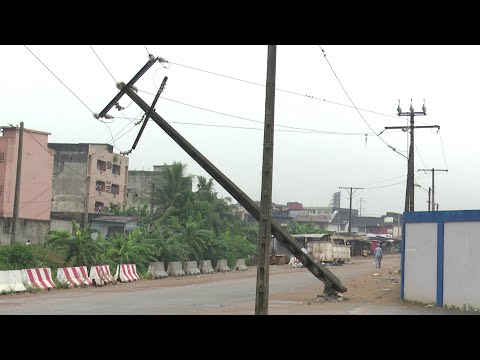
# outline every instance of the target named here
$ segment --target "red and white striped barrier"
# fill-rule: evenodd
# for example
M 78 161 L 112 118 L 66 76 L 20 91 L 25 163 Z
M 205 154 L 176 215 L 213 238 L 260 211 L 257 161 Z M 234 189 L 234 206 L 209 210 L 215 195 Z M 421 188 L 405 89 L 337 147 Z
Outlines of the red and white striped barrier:
M 92 286 L 92 282 L 86 275 L 86 267 L 84 266 L 82 267 L 69 267 L 59 268 L 57 272 L 57 280 L 62 283 L 66 284 L 70 287 L 75 287 Z
M 35 268 L 31 269 L 22 269 L 21 271 L 23 284 L 27 287 L 33 288 L 46 289 L 51 289 L 56 287 L 51 277 L 51 272 L 50 268 Z
M 116 273 L 114 277 L 116 280 L 120 279 L 121 282 L 132 282 L 140 279 L 136 271 L 136 265 L 134 264 L 124 264 L 120 265 L 117 265 Z
M 89 278 L 93 281 L 95 281 L 95 284 L 99 286 L 103 286 L 103 285 L 111 283 L 113 284 L 115 281 L 113 277 L 111 275 L 110 270 L 108 265 L 100 265 L 96 266 L 92 266 L 90 269 L 90 274 Z
M 75 267 L 78 273 L 79 272 L 81 277 L 84 282 L 85 285 L 89 286 L 93 286 L 93 284 L 88 275 L 87 267 L 85 266 L 81 266 L 79 267 Z

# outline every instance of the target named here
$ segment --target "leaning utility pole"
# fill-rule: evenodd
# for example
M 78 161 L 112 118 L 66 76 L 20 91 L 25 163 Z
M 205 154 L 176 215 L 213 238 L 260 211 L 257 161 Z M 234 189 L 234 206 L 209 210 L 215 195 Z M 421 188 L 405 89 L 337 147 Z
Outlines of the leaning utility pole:
M 259 241 L 257 249 L 257 279 L 256 292 L 255 315 L 268 315 L 269 279 L 269 261 L 271 234 L 271 214 L 272 192 L 273 154 L 274 126 L 275 85 L 276 67 L 276 45 L 268 45 L 267 68 L 265 111 L 264 140 L 263 151 L 262 180 L 260 213 L 259 236 Z
M 435 171 L 449 172 L 448 171 L 447 169 L 437 169 L 431 168 L 433 169 L 418 169 L 418 171 L 431 171 L 432 175 L 432 185 L 431 189 L 432 193 L 432 211 L 435 211 L 435 196 L 434 198 L 435 188 L 434 175 Z
M 426 115 L 426 108 L 424 103 L 422 107 L 422 112 L 415 112 L 412 103 L 411 104 L 409 112 L 401 112 L 400 103 L 397 109 L 398 113 L 397 116 L 410 116 L 410 126 L 405 126 L 385 127 L 385 130 L 392 129 L 401 129 L 405 131 L 410 130 L 410 143 L 408 161 L 408 170 L 406 191 L 405 206 L 405 212 L 414 212 L 414 189 L 415 185 L 414 180 L 414 128 L 435 128 L 440 129 L 440 126 L 436 125 L 430 126 L 414 126 L 414 117 L 417 116 Z
M 345 189 L 348 191 L 349 189 L 349 198 L 350 202 L 349 211 L 349 222 L 348 231 L 350 237 L 351 235 L 351 231 L 352 213 L 352 201 L 353 195 L 357 189 L 365 189 L 363 188 L 344 187 L 338 187 L 341 189 Z
M 122 82 L 117 83 L 117 87 L 120 91 L 104 109 L 98 114 L 94 114 L 94 116 L 100 118 L 108 116 L 108 112 L 120 99 L 125 94 L 139 106 L 145 113 L 149 112 L 152 120 L 194 160 L 209 174 L 258 221 L 260 221 L 260 207 L 194 147 L 184 138 L 164 119 L 155 111 L 150 111 L 151 107 L 142 99 L 138 96 L 132 86 L 155 61 L 166 62 L 161 58 L 153 58 L 126 84 Z M 326 266 L 319 262 L 276 221 L 271 219 L 271 234 L 282 243 L 311 273 L 325 284 L 324 294 L 333 294 L 337 292 L 345 292 L 348 290 Z
M 11 243 L 12 245 L 16 242 L 17 222 L 18 224 L 19 210 L 20 191 L 21 177 L 22 158 L 23 148 L 23 141 L 24 123 L 20 122 L 19 136 L 18 151 L 17 159 L 16 178 L 14 199 L 13 214 L 12 224 L 11 231 Z

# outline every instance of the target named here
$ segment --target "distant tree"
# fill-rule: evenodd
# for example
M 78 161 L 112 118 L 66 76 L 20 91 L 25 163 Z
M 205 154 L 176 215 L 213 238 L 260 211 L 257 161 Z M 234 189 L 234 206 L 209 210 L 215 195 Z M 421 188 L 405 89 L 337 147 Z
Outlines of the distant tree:
M 97 229 L 92 229 L 89 225 L 83 229 L 74 221 L 72 221 L 73 230 L 73 234 L 67 231 L 58 231 L 54 230 L 49 232 L 49 238 L 46 243 L 46 247 L 54 248 L 57 252 L 63 256 L 65 264 L 68 266 L 90 266 L 95 265 L 100 254 L 104 253 L 104 245 L 101 237 L 94 239 L 92 236 L 93 233 L 99 233 Z

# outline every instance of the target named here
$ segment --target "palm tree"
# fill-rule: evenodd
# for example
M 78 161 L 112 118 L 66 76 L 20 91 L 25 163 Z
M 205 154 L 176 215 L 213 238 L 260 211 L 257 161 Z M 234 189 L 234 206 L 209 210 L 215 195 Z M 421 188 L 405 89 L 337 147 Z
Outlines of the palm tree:
M 185 244 L 188 248 L 188 255 L 192 257 L 197 260 L 201 260 L 203 254 L 208 243 L 213 236 L 212 231 L 205 229 L 202 221 L 196 221 L 191 217 L 183 224 L 178 223 L 173 231 L 172 237 L 174 241 Z
M 179 162 L 173 162 L 173 165 L 167 165 L 161 175 L 161 183 L 158 188 L 157 195 L 159 206 L 163 213 L 162 216 L 165 217 L 176 215 L 184 197 L 183 193 L 190 191 L 193 175 L 185 175 L 186 165 Z
M 171 234 L 168 230 L 168 228 L 164 228 L 164 230 L 159 226 L 155 226 L 153 230 L 150 235 L 151 238 L 155 244 L 156 252 L 155 254 L 159 260 L 165 263 L 172 261 L 184 261 L 188 259 L 188 248 L 186 243 L 180 241 Z
M 136 265 L 140 272 L 146 272 L 149 261 L 154 261 L 157 259 L 153 256 L 155 253 L 155 249 L 147 234 L 148 234 L 144 228 L 140 227 L 136 227 L 133 232 L 127 234 L 121 233 L 115 233 L 109 237 L 109 243 L 107 247 L 106 255 L 110 261 L 115 264 L 131 263 Z
M 205 200 L 203 201 L 213 202 L 213 200 L 217 198 L 217 194 L 218 193 L 214 192 L 214 187 L 213 180 L 211 177 L 207 182 L 207 178 L 203 176 L 197 176 L 198 183 L 197 184 L 197 196 L 199 200 Z
M 71 221 L 74 229 L 73 234 L 67 231 L 56 231 L 54 230 L 49 232 L 49 238 L 46 243 L 46 247 L 51 247 L 58 251 L 63 256 L 65 264 L 68 266 L 90 266 L 95 265 L 100 256 L 104 250 L 103 243 L 101 238 L 94 239 L 92 236 L 93 233 L 99 233 L 97 229 L 92 229 L 89 225 L 82 230 L 79 225 L 75 221 Z

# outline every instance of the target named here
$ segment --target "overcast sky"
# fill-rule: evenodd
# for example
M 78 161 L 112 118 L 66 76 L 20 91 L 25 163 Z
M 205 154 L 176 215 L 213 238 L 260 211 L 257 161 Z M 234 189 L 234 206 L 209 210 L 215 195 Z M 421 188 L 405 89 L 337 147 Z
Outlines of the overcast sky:
M 306 206 L 328 206 L 331 196 L 341 187 L 365 187 L 354 194 L 353 207 L 359 208 L 359 199 L 363 199 L 362 215 L 380 215 L 388 211 L 404 212 L 407 160 L 392 150 L 376 136 L 387 126 L 407 125 L 409 118 L 397 116 L 398 99 L 404 112 L 409 111 L 411 98 L 415 112 L 421 110 L 425 98 L 427 116 L 415 117 L 416 125 L 439 125 L 442 129 L 416 129 L 415 169 L 427 168 L 448 169 L 448 173 L 435 173 L 435 198 L 441 210 L 478 209 L 480 197 L 477 187 L 480 179 L 477 107 L 480 83 L 480 46 L 406 46 L 322 45 L 326 59 L 318 45 L 277 45 L 275 119 L 276 129 L 274 143 L 273 202 L 280 204 L 295 200 Z M 119 103 L 126 108 L 122 113 L 114 109 L 109 112 L 116 118 L 107 126 L 95 119 L 90 111 L 99 113 L 116 94 L 115 80 L 128 82 L 148 60 L 148 52 L 170 62 L 164 66 L 157 62 L 137 83 L 140 96 L 150 105 L 164 77 L 168 76 L 167 84 L 156 107 L 158 113 L 217 167 L 254 200 L 259 200 L 261 181 L 265 87 L 235 80 L 190 68 L 196 68 L 264 85 L 266 80 L 267 46 L 141 45 L 94 45 L 54 46 L 28 45 L 29 49 L 64 83 L 83 101 L 85 106 L 53 76 L 23 45 L 1 45 L 0 70 L 1 125 L 24 123 L 27 128 L 50 132 L 49 142 L 113 143 L 117 152 L 130 150 L 139 129 L 130 118 L 141 117 L 142 111 L 125 95 Z M 178 161 L 187 164 L 187 173 L 211 177 L 151 120 L 136 149 L 130 156 L 130 170 L 152 170 L 153 166 Z M 401 131 L 386 131 L 381 136 L 385 142 L 407 157 L 408 135 Z M 415 210 L 427 210 L 427 192 L 417 187 L 415 194 Z M 415 172 L 416 182 L 426 190 L 431 185 L 431 173 Z M 342 190 L 342 207 L 348 207 L 347 192 Z M 229 196 L 217 183 L 219 195 Z M 293 128 L 320 131 L 307 133 Z M 353 107 L 350 98 L 360 112 Z

